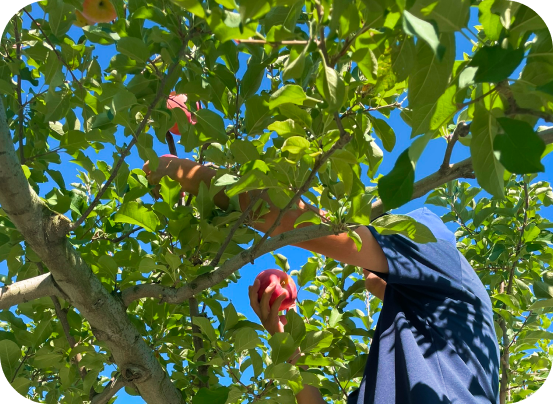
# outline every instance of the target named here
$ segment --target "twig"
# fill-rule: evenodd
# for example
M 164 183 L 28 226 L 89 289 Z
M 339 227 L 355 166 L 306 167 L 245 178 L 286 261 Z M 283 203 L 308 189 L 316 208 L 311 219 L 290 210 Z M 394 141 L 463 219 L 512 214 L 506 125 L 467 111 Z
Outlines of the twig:
M 41 26 L 32 16 L 28 11 L 24 9 L 24 11 L 31 20 L 38 28 L 41 32 L 43 36 L 46 41 L 50 46 L 60 62 L 64 65 L 72 77 L 75 82 L 79 85 L 82 90 L 86 91 L 82 83 L 77 79 L 72 70 L 68 65 L 49 38 L 44 31 Z
M 109 384 L 106 386 L 102 392 L 94 396 L 91 401 L 91 404 L 107 404 L 114 395 L 127 384 L 121 376 L 116 380 L 113 378 L 111 379 Z
M 275 46 L 284 45 L 306 45 L 310 42 L 306 40 L 293 40 L 273 41 L 269 41 L 261 39 L 242 39 L 238 40 L 234 40 L 238 43 L 241 43 L 258 44 Z
M 362 29 L 358 31 L 355 35 L 349 38 L 345 41 L 344 45 L 338 54 L 335 55 L 331 60 L 330 65 L 334 67 L 339 60 L 339 59 L 345 55 L 352 44 L 357 38 L 358 37 L 367 31 L 371 28 L 369 25 L 365 25 Z
M 192 325 L 192 332 L 195 334 L 201 334 L 201 331 L 198 325 L 194 324 L 193 317 L 200 317 L 198 306 L 198 300 L 193 296 L 189 298 L 189 305 L 190 317 Z M 201 337 L 194 335 L 193 338 L 193 344 L 196 352 L 198 352 L 204 348 L 203 341 Z M 207 379 L 208 375 L 209 365 L 199 365 L 198 370 L 199 376 Z M 201 389 L 202 387 L 209 388 L 209 383 L 200 379 L 199 386 Z M 203 354 L 198 358 L 198 361 L 206 362 L 205 354 Z
M 469 134 L 470 125 L 463 121 L 458 124 L 452 136 L 448 139 L 448 142 L 443 162 L 441 166 L 440 170 L 443 171 L 447 170 L 450 166 L 450 161 L 453 149 L 456 143 L 460 137 L 464 137 Z
M 122 241 L 127 238 L 134 233 L 143 229 L 142 227 L 138 227 L 114 239 L 107 239 L 110 241 L 114 243 L 117 243 Z
M 237 230 L 244 221 L 257 202 L 267 190 L 265 189 L 252 198 L 249 204 L 238 219 L 234 224 L 214 259 L 208 265 L 214 267 L 217 265 L 225 250 Z
M 104 184 L 89 207 L 79 219 L 70 226 L 70 231 L 73 231 L 83 223 L 89 215 L 99 203 L 103 195 L 116 177 L 118 172 L 122 165 L 125 159 L 130 153 L 131 148 L 136 144 L 138 137 L 145 128 L 154 108 L 162 97 L 166 83 L 168 79 L 179 64 L 178 61 L 172 65 L 165 76 L 162 80 L 155 98 L 149 106 L 147 111 L 142 121 L 136 131 L 137 135 L 133 137 L 126 149 L 122 152 L 119 160 L 108 180 Z M 184 51 L 185 47 L 184 45 L 179 52 L 179 56 Z M 185 41 L 186 44 L 189 41 Z
M 29 347 L 24 357 L 20 362 L 19 365 L 15 371 L 10 381 L 10 383 L 13 383 L 20 369 L 28 358 L 33 355 L 30 354 L 32 348 Z
M 70 333 L 70 328 L 67 317 L 67 313 L 62 309 L 58 298 L 55 296 L 51 296 L 51 299 L 54 304 L 56 314 L 62 325 L 63 330 L 71 348 L 74 348 L 78 345 L 75 339 Z M 84 380 L 87 374 L 87 369 L 83 366 L 79 366 L 80 362 L 82 359 L 82 355 L 79 353 L 75 355 L 75 363 L 77 366 L 82 379 Z
M 531 310 L 520 328 L 516 334 L 513 337 L 507 348 L 510 348 L 511 346 L 515 341 L 517 337 L 520 333 L 526 324 L 533 313 L 533 311 Z

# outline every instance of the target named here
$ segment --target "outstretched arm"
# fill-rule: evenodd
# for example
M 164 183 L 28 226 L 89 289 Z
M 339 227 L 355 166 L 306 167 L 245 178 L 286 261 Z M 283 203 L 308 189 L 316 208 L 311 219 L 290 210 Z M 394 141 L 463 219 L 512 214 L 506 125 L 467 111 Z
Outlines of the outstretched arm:
M 362 248 L 359 252 L 354 242 L 344 233 L 337 235 L 331 235 L 292 245 L 314 252 L 319 253 L 343 263 L 370 269 L 377 272 L 388 272 L 387 260 L 381 248 L 366 226 L 360 226 L 356 231 L 362 241 Z M 157 183 L 163 176 L 167 175 L 180 183 L 184 191 L 196 195 L 198 194 L 200 183 L 204 182 L 209 188 L 212 178 L 216 175 L 216 170 L 201 165 L 191 160 L 166 157 L 161 157 L 158 170 L 154 173 L 150 173 L 148 163 L 145 164 L 144 169 L 151 183 Z M 303 213 L 310 209 L 324 216 L 326 212 L 304 202 L 300 200 L 297 204 L 298 209 L 288 211 L 283 217 L 279 226 L 273 231 L 272 236 L 291 230 L 296 219 Z M 262 198 L 270 205 L 270 211 L 257 219 L 257 212 L 253 212 L 256 221 L 251 225 L 257 230 L 266 233 L 275 221 L 279 213 L 280 209 L 272 203 L 268 195 L 264 194 Z M 219 207 L 226 210 L 229 205 L 229 199 L 222 189 L 214 198 L 214 203 Z M 250 193 L 243 193 L 239 195 L 240 206 L 243 211 L 250 203 Z M 311 225 L 310 223 L 302 223 L 297 227 L 303 227 Z M 253 195 L 259 191 L 250 191 Z

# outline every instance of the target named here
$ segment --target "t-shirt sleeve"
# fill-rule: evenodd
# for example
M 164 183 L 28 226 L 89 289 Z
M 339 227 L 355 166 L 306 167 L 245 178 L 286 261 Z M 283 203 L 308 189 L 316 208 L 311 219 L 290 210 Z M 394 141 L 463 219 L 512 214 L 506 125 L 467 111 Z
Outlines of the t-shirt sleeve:
M 421 244 L 413 241 L 401 235 L 381 235 L 371 226 L 367 226 L 381 247 L 387 259 L 389 270 L 389 274 L 380 274 L 370 269 L 370 262 L 365 268 L 381 277 L 390 285 L 406 288 L 415 288 L 419 292 L 427 291 L 433 293 L 446 294 L 451 297 L 462 288 L 462 271 L 459 251 L 450 242 L 440 239 L 436 242 Z

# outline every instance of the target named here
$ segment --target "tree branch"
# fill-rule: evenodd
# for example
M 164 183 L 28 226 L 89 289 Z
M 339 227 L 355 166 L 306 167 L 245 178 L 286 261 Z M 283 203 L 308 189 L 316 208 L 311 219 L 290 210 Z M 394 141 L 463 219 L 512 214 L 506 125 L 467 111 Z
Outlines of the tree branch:
M 79 86 L 82 90 L 86 91 L 82 83 L 77 79 L 72 70 L 68 65 L 49 38 L 44 31 L 41 26 L 26 9 L 23 10 L 26 14 L 37 27 L 43 35 L 44 39 L 50 46 L 60 62 L 64 65 L 74 80 Z
M 0 310 L 4 310 L 8 309 L 12 306 L 49 296 L 63 297 L 64 296 L 54 281 L 50 273 L 45 274 L 4 286 L 0 289 Z
M 121 377 L 116 380 L 112 379 L 102 392 L 94 396 L 95 397 L 91 400 L 91 404 L 107 404 L 114 395 L 121 389 L 125 387 L 126 383 Z
M 137 129 L 136 134 L 122 153 L 108 180 L 104 184 L 97 194 L 95 198 L 83 215 L 74 223 L 70 227 L 69 231 L 73 231 L 81 225 L 99 203 L 103 195 L 114 180 L 125 159 L 130 153 L 131 148 L 137 143 L 138 137 L 145 128 L 154 108 L 162 97 L 165 87 L 166 82 L 180 62 L 180 56 L 186 48 L 184 45 L 180 50 L 179 53 L 178 61 L 171 66 L 161 82 L 156 95 L 153 101 L 149 106 L 147 111 Z M 184 40 L 184 44 L 188 43 L 188 40 Z
M 193 296 L 188 299 L 189 303 L 190 318 L 192 325 L 192 330 L 193 334 L 201 334 L 201 330 L 198 325 L 194 324 L 193 317 L 200 317 L 198 306 L 198 300 Z M 198 368 L 198 372 L 200 377 L 199 386 L 200 388 L 204 387 L 209 388 L 208 382 L 201 379 L 208 379 L 208 375 L 209 365 L 200 365 Z M 203 342 L 202 338 L 196 335 L 193 335 L 193 344 L 196 352 L 198 352 L 204 348 Z M 198 359 L 198 361 L 205 362 L 207 357 L 203 353 Z
M 468 135 L 470 129 L 470 125 L 464 122 L 460 122 L 457 126 L 453 134 L 449 140 L 448 138 L 448 142 L 442 165 L 440 169 L 442 171 L 447 170 L 450 166 L 450 161 L 453 149 L 456 143 L 460 137 L 464 137 Z
M 112 354 L 126 381 L 133 382 L 142 398 L 149 404 L 183 404 L 183 398 L 157 360 L 153 353 L 127 315 L 126 310 L 117 294 L 110 294 L 72 245 L 68 241 L 66 236 L 71 222 L 65 217 L 50 210 L 29 184 L 18 160 L 10 134 L 3 104 L 0 97 L 0 185 L 0 205 L 22 236 L 50 271 L 60 289 L 66 294 L 67 298 L 80 313 L 90 324 L 94 334 Z
M 173 304 L 181 303 L 193 296 L 206 289 L 218 284 L 226 279 L 233 273 L 248 263 L 254 247 L 252 246 L 226 261 L 217 269 L 211 272 L 199 276 L 187 285 L 180 288 L 172 288 L 166 287 L 156 284 L 146 284 L 136 285 L 122 291 L 122 298 L 125 305 L 128 306 L 135 300 L 148 297 L 162 299 L 162 301 Z M 282 247 L 334 234 L 339 234 L 344 232 L 340 230 L 327 225 L 323 224 L 303 227 L 294 229 L 271 238 L 259 248 L 259 249 L 254 255 L 254 259 L 258 257 Z
M 18 117 L 18 131 L 19 151 L 21 164 L 25 164 L 25 160 L 23 144 L 24 120 L 23 111 L 24 109 L 22 99 L 22 83 L 21 72 L 18 73 L 17 80 L 17 92 L 19 108 Z M 13 17 L 14 38 L 16 43 L 16 60 L 19 65 L 18 67 L 20 70 L 22 61 L 21 58 L 21 38 L 18 26 L 18 15 Z

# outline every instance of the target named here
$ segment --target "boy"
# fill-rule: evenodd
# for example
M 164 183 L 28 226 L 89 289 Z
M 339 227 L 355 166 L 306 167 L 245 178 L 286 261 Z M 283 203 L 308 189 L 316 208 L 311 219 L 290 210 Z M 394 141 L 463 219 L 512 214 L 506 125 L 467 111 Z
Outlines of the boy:
M 499 350 L 494 327 L 491 301 L 479 278 L 466 260 L 456 248 L 456 239 L 439 218 L 426 208 L 422 208 L 408 214 L 427 226 L 435 236 L 438 242 L 418 244 L 401 235 L 380 236 L 371 226 L 361 226 L 356 231 L 362 239 L 362 249 L 358 251 L 353 241 L 345 234 L 327 236 L 293 245 L 333 258 L 339 262 L 363 268 L 366 288 L 383 302 L 360 388 L 349 394 L 348 404 L 375 404 L 499 403 Z M 197 194 L 201 180 L 208 185 L 216 171 L 186 159 L 162 157 L 157 172 L 151 173 L 147 162 L 143 167 L 150 182 L 155 184 L 165 175 L 180 182 L 185 192 Z M 267 287 L 260 301 L 257 300 L 258 282 L 248 288 L 252 307 L 269 333 L 282 332 L 284 323 L 278 313 L 278 308 L 284 296 L 279 297 L 272 306 L 268 304 L 274 285 Z M 271 236 L 293 229 L 293 224 L 298 216 L 310 209 L 325 215 L 324 211 L 298 201 L 298 209 L 287 212 Z M 266 232 L 276 220 L 279 210 L 265 194 L 264 199 L 271 205 L 271 210 L 252 224 L 255 229 Z M 307 385 L 296 397 L 298 404 L 325 404 L 318 388 Z M 223 209 L 228 209 L 229 198 L 221 191 L 214 198 L 214 203 Z M 249 193 L 239 194 L 240 207 L 243 211 L 250 201 Z M 295 364 L 301 354 L 298 349 L 288 362 Z M 298 227 L 310 226 L 308 222 Z

